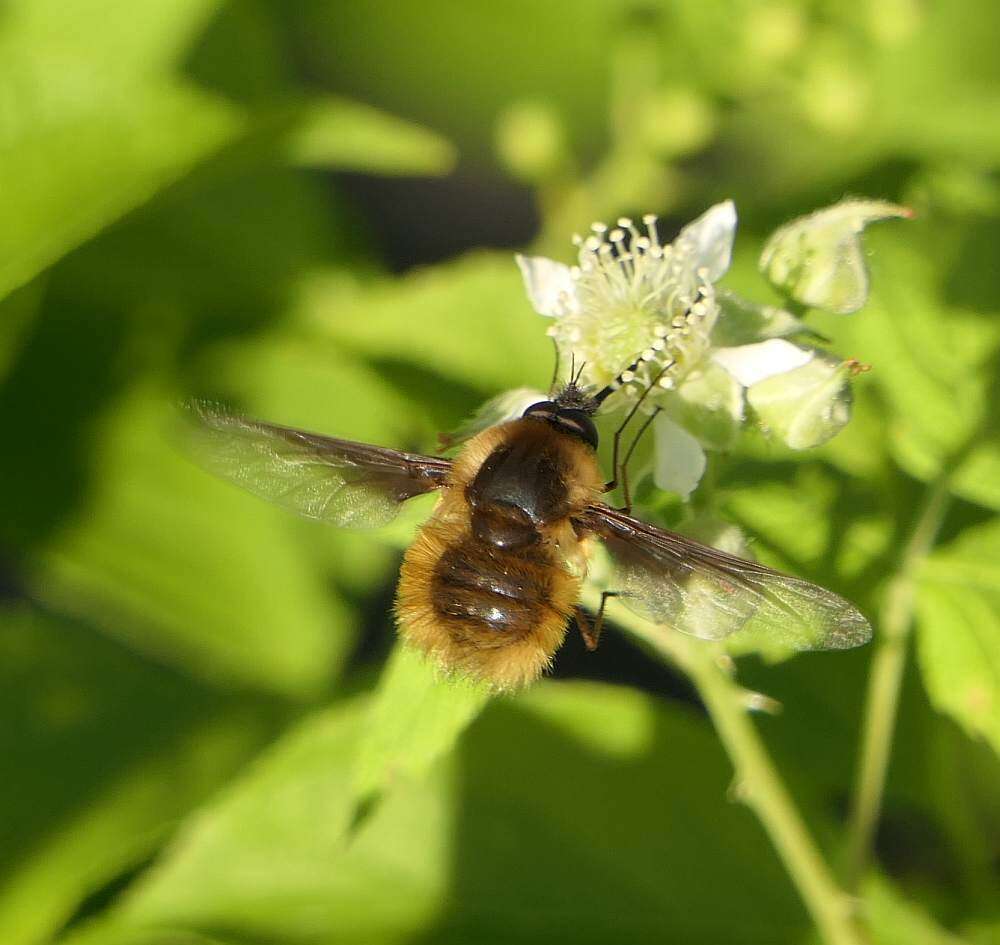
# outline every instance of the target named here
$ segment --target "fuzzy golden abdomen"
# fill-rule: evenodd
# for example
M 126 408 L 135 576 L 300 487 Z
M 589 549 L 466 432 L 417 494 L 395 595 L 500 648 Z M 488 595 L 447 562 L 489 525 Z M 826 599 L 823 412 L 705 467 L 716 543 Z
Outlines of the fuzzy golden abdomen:
M 445 668 L 492 681 L 500 689 L 514 688 L 536 679 L 548 665 L 562 641 L 579 592 L 579 580 L 567 571 L 556 550 L 545 543 L 506 552 L 477 539 L 465 523 L 431 520 L 405 555 L 397 599 L 397 611 L 403 638 L 439 660 Z

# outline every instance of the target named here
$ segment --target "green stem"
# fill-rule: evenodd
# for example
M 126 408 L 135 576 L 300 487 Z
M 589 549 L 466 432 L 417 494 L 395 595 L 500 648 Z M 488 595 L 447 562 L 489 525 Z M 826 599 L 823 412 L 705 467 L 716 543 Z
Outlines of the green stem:
M 861 754 L 855 789 L 854 801 L 848 829 L 847 864 L 847 887 L 852 890 L 857 888 L 868 865 L 874 831 L 880 814 L 909 640 L 913 622 L 916 573 L 921 563 L 933 546 L 947 509 L 950 477 L 945 472 L 929 487 L 916 517 L 911 535 L 902 553 L 899 567 L 887 591 L 881 611 L 879 645 L 873 658 L 869 679 Z
M 863 945 L 864 940 L 853 921 L 853 901 L 837 884 L 813 840 L 747 712 L 745 693 L 721 666 L 716 649 L 709 644 L 645 622 L 611 601 L 609 608 L 616 624 L 628 630 L 649 648 L 673 662 L 686 672 L 696 687 L 735 769 L 740 798 L 755 811 L 783 862 L 805 905 L 827 945 Z

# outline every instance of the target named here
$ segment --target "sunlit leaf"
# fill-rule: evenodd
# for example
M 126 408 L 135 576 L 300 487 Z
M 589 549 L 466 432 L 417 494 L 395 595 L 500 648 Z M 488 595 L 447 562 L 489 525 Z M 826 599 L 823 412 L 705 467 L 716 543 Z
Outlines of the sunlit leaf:
M 163 73 L 179 65 L 192 43 L 223 4 L 220 0 L 144 0 L 141 10 L 115 0 L 11 0 L 4 9 L 2 40 L 32 58 L 63 61 L 76 60 L 85 61 L 100 74 L 138 79 Z
M 207 360 L 214 386 L 211 395 L 225 399 L 248 416 L 336 437 L 384 446 L 432 451 L 437 434 L 426 418 L 423 402 L 396 391 L 385 374 L 349 357 L 332 342 L 318 343 L 311 335 L 284 329 L 249 340 L 214 348 Z M 410 500 L 402 506 L 402 520 L 373 533 L 288 521 L 300 533 L 303 543 L 316 550 L 337 586 L 356 594 L 366 594 L 381 574 L 387 579 L 396 558 L 394 536 L 413 538 L 415 504 L 420 500 Z
M 0 608 L 0 701 L 5 722 L 0 731 L 0 747 L 7 762 L 0 790 L 0 808 L 5 812 L 0 833 L 0 938 L 7 945 L 26 945 L 47 940 L 67 921 L 84 898 L 142 862 L 162 844 L 177 821 L 229 777 L 267 735 L 278 717 L 273 707 L 224 696 L 137 657 L 83 625 L 48 615 L 26 605 Z
M 723 802 L 732 772 L 704 719 L 632 692 L 595 685 L 542 685 L 515 701 L 498 700 L 470 727 L 457 752 L 432 768 L 427 778 L 398 785 L 346 845 L 340 837 L 351 810 L 353 757 L 367 722 L 362 706 L 344 706 L 313 717 L 282 741 L 251 773 L 191 824 L 174 852 L 100 925 L 69 943 L 92 945 L 156 940 L 157 932 L 199 936 L 238 927 L 240 939 L 273 940 L 298 945 L 322 939 L 364 943 L 400 941 L 422 935 L 439 942 L 497 941 L 542 942 L 558 937 L 580 943 L 681 941 L 695 945 L 717 945 L 722 941 L 800 943 L 808 921 L 750 812 Z
M 354 787 L 357 803 L 362 805 L 377 800 L 394 785 L 424 775 L 434 762 L 451 750 L 459 737 L 489 701 L 489 686 L 447 676 L 421 653 L 398 644 L 379 683 L 361 741 L 355 770 Z
M 7 182 L 0 197 L 0 296 L 23 283 L 68 251 L 147 199 L 231 139 L 241 126 L 241 114 L 221 100 L 159 74 L 152 67 L 170 64 L 194 27 L 202 23 L 211 4 L 192 1 L 170 5 L 157 2 L 141 15 L 99 0 L 69 4 L 22 4 L 0 23 L 0 96 L 6 104 L 0 112 L 0 178 Z
M 258 686 L 290 695 L 314 694 L 333 677 L 354 636 L 350 612 L 325 588 L 303 548 L 295 542 L 283 513 L 206 474 L 184 456 L 170 404 L 147 394 L 134 398 L 113 418 L 98 443 L 95 460 L 100 471 L 98 486 L 81 514 L 41 551 L 31 579 L 39 595 L 67 612 L 88 616 L 103 629 L 145 652 L 185 666 L 208 678 Z
M 489 427 L 521 417 L 525 410 L 531 405 L 547 399 L 547 394 L 533 388 L 519 387 L 502 393 L 480 405 L 473 414 L 452 431 L 442 436 L 442 444 L 447 447 L 461 443 Z
M 869 880 L 864 887 L 866 928 L 870 931 L 874 945 L 968 945 L 968 940 L 951 933 L 941 927 L 921 905 L 907 898 L 884 877 L 878 876 Z
M 847 327 L 853 353 L 872 365 L 872 373 L 863 383 L 876 385 L 892 409 L 887 417 L 888 445 L 894 457 L 911 475 L 932 481 L 946 465 L 963 460 L 950 482 L 952 491 L 973 501 L 1000 508 L 1000 496 L 992 472 L 1000 467 L 1000 441 L 991 410 L 999 334 L 997 322 L 981 313 L 953 307 L 945 295 L 940 268 L 941 256 L 953 251 L 950 239 L 931 228 L 913 228 L 915 240 L 872 239 L 876 248 L 874 293 L 867 310 Z
M 968 732 L 986 738 L 1000 753 L 1000 521 L 995 519 L 986 524 L 966 531 L 959 539 L 929 556 L 921 569 L 918 586 L 918 651 L 921 669 L 931 699 L 939 709 L 953 716 Z
M 309 103 L 303 110 L 285 144 L 289 158 L 295 165 L 390 175 L 439 175 L 451 171 L 456 159 L 454 149 L 445 139 L 415 124 L 386 114 L 366 105 L 339 98 L 329 97 Z
M 512 254 L 479 253 L 446 265 L 408 275 L 397 282 L 364 290 L 353 290 L 337 279 L 318 276 L 305 285 L 297 316 L 327 338 L 364 355 L 392 362 L 414 363 L 483 390 L 547 384 L 552 374 L 552 349 L 524 293 L 521 276 Z

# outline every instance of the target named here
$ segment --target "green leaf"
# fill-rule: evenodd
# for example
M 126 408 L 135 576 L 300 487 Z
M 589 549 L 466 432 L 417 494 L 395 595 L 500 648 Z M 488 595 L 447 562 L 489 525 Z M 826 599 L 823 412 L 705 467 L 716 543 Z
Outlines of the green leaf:
M 523 385 L 546 386 L 552 375 L 552 348 L 545 335 L 543 320 L 532 311 L 524 292 L 522 280 L 512 255 L 480 252 L 454 262 L 414 273 L 392 283 L 361 290 L 344 283 L 343 278 L 319 275 L 304 286 L 297 313 L 300 320 L 325 337 L 371 358 L 418 365 L 481 390 L 503 390 Z
M 851 413 L 850 364 L 816 352 L 808 363 L 792 370 L 762 380 L 747 389 L 747 402 L 754 411 L 764 431 L 778 437 L 793 450 L 808 449 L 823 444 L 833 437 L 848 423 Z
M 876 945 L 968 945 L 967 941 L 943 929 L 925 910 L 922 905 L 907 899 L 885 877 L 877 876 L 866 882 L 864 892 L 866 925 Z
M 39 312 L 42 296 L 40 286 L 27 286 L 0 301 L 0 382 L 6 378 L 9 367 L 15 362 L 29 328 Z
M 874 289 L 872 299 L 863 316 L 851 321 L 845 336 L 857 355 L 871 364 L 870 382 L 876 384 L 888 403 L 888 443 L 894 458 L 908 473 L 927 482 L 935 479 L 945 465 L 962 464 L 951 476 L 950 487 L 955 494 L 993 508 L 1000 508 L 1000 480 L 992 474 L 1000 468 L 1000 440 L 991 413 L 996 356 L 1000 335 L 996 321 L 977 312 L 955 307 L 948 299 L 940 272 L 943 260 L 955 251 L 950 237 L 931 227 L 922 228 L 912 227 L 913 239 L 873 238 Z
M 793 454 L 808 461 L 816 457 L 825 459 L 857 480 L 878 480 L 890 464 L 890 454 L 888 440 L 889 419 L 876 385 L 870 377 L 866 377 L 851 387 L 851 420 L 833 439 L 817 448 L 816 452 Z
M 917 597 L 918 657 L 927 690 L 934 705 L 941 711 L 949 714 L 970 734 L 983 737 L 1000 753 L 1000 519 L 994 518 L 986 524 L 967 530 L 959 539 L 928 556 L 920 570 Z
M 0 203 L 0 294 L 6 294 L 190 169 L 232 137 L 240 124 L 233 109 L 188 88 L 165 85 L 130 89 L 125 97 L 117 90 L 96 87 L 81 76 L 82 97 L 92 97 L 91 110 L 42 100 L 41 95 L 22 104 L 25 112 L 52 112 L 62 117 L 16 129 L 0 125 L 0 135 L 15 142 L 0 154 L 0 178 L 18 182 L 18 186 L 5 188 Z
M 21 4 L 17 14 L 0 23 L 0 95 L 7 104 L 0 114 L 0 178 L 7 182 L 0 197 L 0 298 L 174 180 L 233 137 L 242 124 L 239 114 L 224 102 L 150 71 L 153 64 L 167 65 L 205 15 L 207 4 L 192 1 L 167 6 L 157 1 L 143 16 L 131 16 L 125 7 L 95 0 L 70 4 Z M 118 57 L 124 43 L 132 52 Z
M 325 587 L 304 548 L 294 540 L 289 517 L 203 472 L 182 454 L 173 405 L 146 391 L 127 400 L 99 437 L 95 457 L 98 484 L 81 514 L 41 550 L 31 578 L 39 596 L 66 611 L 89 617 L 103 629 L 147 653 L 187 667 L 209 679 L 260 687 L 295 697 L 314 695 L 326 685 L 345 657 L 354 637 L 351 613 Z
M 732 772 L 704 718 L 629 690 L 580 683 L 539 685 L 514 701 L 496 700 L 466 734 L 456 755 L 435 765 L 426 780 L 400 783 L 347 845 L 341 840 L 353 796 L 353 759 L 367 719 L 362 705 L 350 704 L 316 715 L 286 738 L 220 800 L 187 826 L 181 842 L 107 919 L 66 945 L 156 942 L 158 936 L 222 936 L 224 941 L 280 941 L 285 945 L 324 941 L 371 943 L 408 941 L 419 935 L 436 942 L 550 942 L 554 939 L 583 943 L 676 941 L 696 945 L 736 942 L 800 943 L 808 921 L 752 814 L 725 799 Z
M 724 509 L 757 540 L 750 545 L 756 556 L 766 564 L 831 589 L 865 608 L 865 601 L 849 583 L 880 564 L 880 559 L 893 547 L 895 523 L 886 508 L 869 498 L 861 502 L 854 482 L 815 462 L 793 467 L 782 482 L 775 479 L 725 487 Z M 754 635 L 752 626 L 733 637 L 726 647 L 735 653 L 760 650 L 770 658 L 788 654 L 780 645 L 769 645 L 767 635 Z M 755 479 L 765 471 L 762 466 L 747 471 Z
M 487 685 L 445 675 L 430 661 L 417 651 L 398 644 L 382 675 L 360 745 L 355 771 L 354 788 L 359 814 L 364 805 L 380 798 L 391 786 L 423 776 L 435 761 L 452 750 L 458 738 L 489 701 L 491 693 Z
M 151 856 L 181 817 L 215 791 L 269 734 L 279 715 L 273 706 L 224 697 L 173 673 L 142 660 L 83 625 L 60 619 L 24 605 L 0 608 L 0 709 L 4 718 L 0 740 L 6 771 L 0 787 L 0 808 L 5 812 L 0 833 L 0 940 L 9 945 L 47 942 L 86 897 Z
M 760 269 L 778 290 L 803 305 L 820 308 L 840 314 L 855 312 L 865 304 L 868 294 L 868 277 L 860 236 L 866 225 L 880 220 L 910 216 L 911 212 L 906 208 L 880 201 L 866 200 L 847 200 L 795 220 L 777 230 L 766 243 L 760 257 Z
M 178 66 L 195 39 L 222 4 L 220 0 L 144 0 L 141 10 L 115 0 L 14 0 L 6 5 L 0 42 L 10 42 L 12 52 L 50 61 L 84 61 L 98 73 L 133 79 L 159 75 Z
M 456 161 L 455 150 L 444 138 L 413 123 L 386 114 L 366 105 L 335 97 L 328 97 L 311 102 L 302 109 L 302 114 L 286 142 L 287 154 L 294 164 L 305 167 L 316 167 L 390 175 L 442 175 L 451 171 Z

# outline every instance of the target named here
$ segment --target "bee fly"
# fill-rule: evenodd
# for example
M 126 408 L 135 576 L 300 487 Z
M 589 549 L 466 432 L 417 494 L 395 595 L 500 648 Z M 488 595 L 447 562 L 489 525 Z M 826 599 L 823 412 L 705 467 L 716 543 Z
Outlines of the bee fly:
M 574 616 L 589 650 L 598 647 L 606 598 L 614 596 L 644 617 L 714 640 L 748 624 L 796 649 L 846 648 L 865 642 L 872 634 L 867 621 L 850 603 L 822 588 L 631 517 L 626 474 L 628 458 L 655 412 L 646 420 L 621 463 L 618 456 L 622 432 L 653 385 L 639 397 L 614 437 L 613 480 L 605 483 L 597 461 L 598 434 L 592 416 L 628 375 L 625 371 L 614 383 L 592 394 L 578 385 L 578 374 L 548 400 L 530 405 L 520 418 L 492 426 L 469 439 L 453 460 L 347 441 L 239 417 L 214 406 L 194 403 L 206 467 L 248 490 L 300 514 L 346 528 L 385 525 L 407 499 L 436 490 L 441 495 L 437 507 L 405 554 L 396 597 L 396 614 L 401 638 L 437 660 L 443 668 L 487 681 L 497 689 L 513 689 L 533 681 L 549 666 Z M 615 581 L 592 620 L 578 604 L 587 568 L 587 547 L 593 540 L 602 542 L 614 566 Z M 600 498 L 620 483 L 625 494 L 625 510 L 611 507 Z

